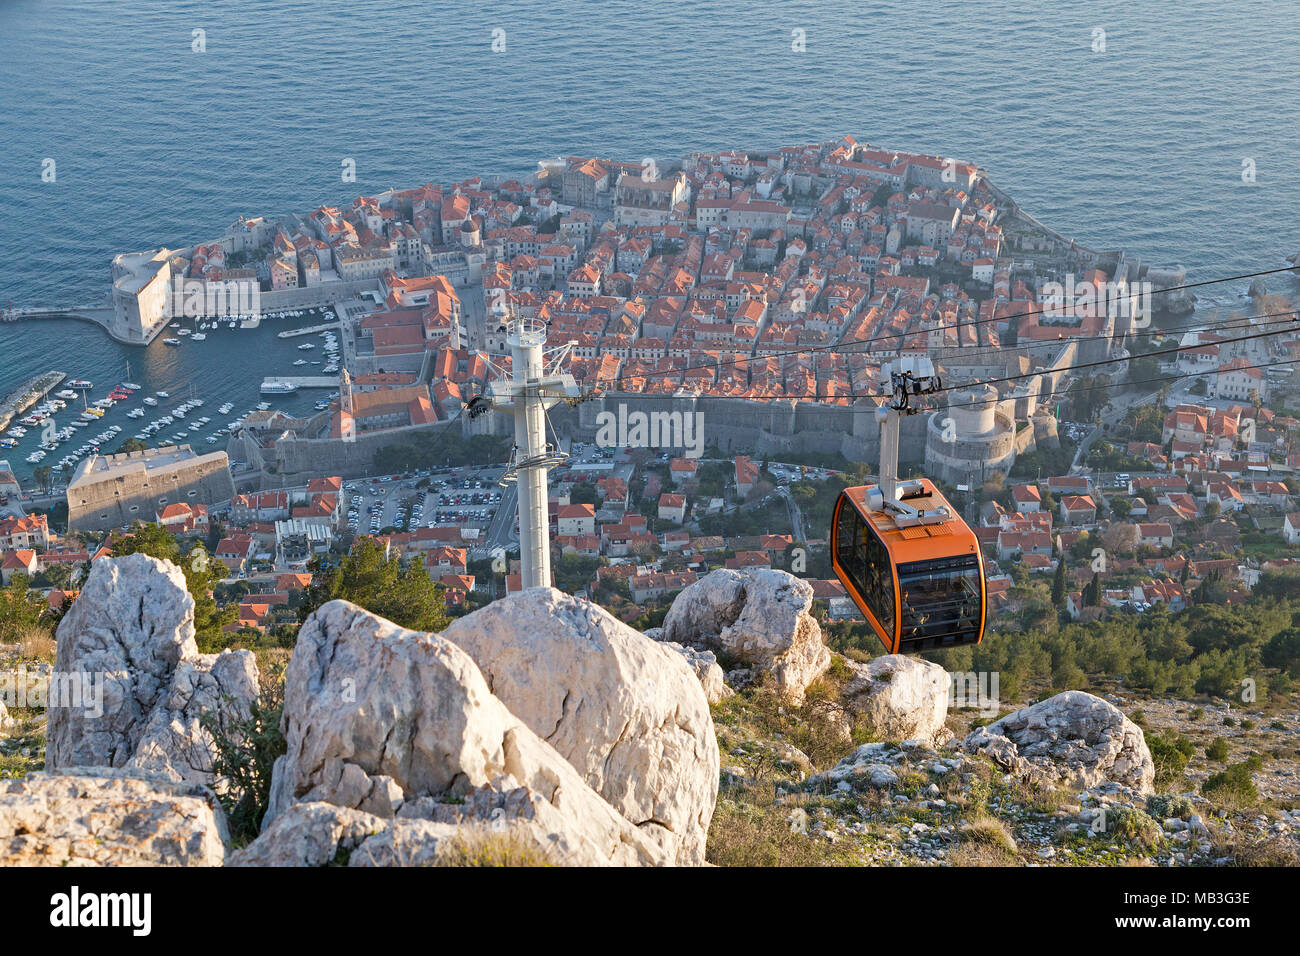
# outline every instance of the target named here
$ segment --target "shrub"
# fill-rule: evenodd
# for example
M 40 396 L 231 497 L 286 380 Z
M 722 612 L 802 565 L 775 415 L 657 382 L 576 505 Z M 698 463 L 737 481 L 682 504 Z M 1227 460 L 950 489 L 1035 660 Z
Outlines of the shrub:
M 1190 716 L 1194 720 L 1199 720 L 1203 718 L 1205 714 L 1205 711 L 1203 707 L 1198 706 L 1192 709 Z
M 1175 817 L 1182 819 L 1188 818 L 1195 811 L 1192 802 L 1186 795 L 1153 795 L 1148 797 L 1146 803 L 1147 811 L 1153 818 L 1164 819 Z
M 1251 757 L 1245 761 L 1231 765 L 1224 771 L 1211 775 L 1202 785 L 1202 793 L 1208 797 L 1213 797 L 1223 802 L 1233 804 L 1252 804 L 1258 800 L 1258 792 L 1251 775 L 1253 770 L 1259 769 L 1263 762 L 1257 757 Z
M 1229 752 L 1228 742 L 1220 737 L 1208 745 L 1205 750 L 1207 758 L 1221 763 L 1227 759 Z
M 224 786 L 218 788 L 218 799 L 228 818 L 232 843 L 241 846 L 257 836 L 268 806 L 273 764 L 288 749 L 280 728 L 284 694 L 282 675 L 276 674 L 264 682 L 261 698 L 250 704 L 246 717 L 222 721 L 215 714 L 204 714 L 200 723 L 213 737 L 215 753 L 212 768 L 216 781 Z
M 1155 782 L 1157 786 L 1168 787 L 1183 776 L 1190 755 L 1176 742 L 1152 733 L 1146 738 L 1155 768 Z
M 1150 851 L 1159 845 L 1163 838 L 1163 829 L 1147 812 L 1123 805 L 1115 805 L 1108 808 L 1106 812 L 1107 833 L 1111 834 L 1117 839 Z

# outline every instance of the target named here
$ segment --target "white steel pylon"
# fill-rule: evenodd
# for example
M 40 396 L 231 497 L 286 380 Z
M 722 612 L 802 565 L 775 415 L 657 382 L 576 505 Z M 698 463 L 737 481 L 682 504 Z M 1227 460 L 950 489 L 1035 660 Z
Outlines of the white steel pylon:
M 533 319 L 514 319 L 507 325 L 507 340 L 512 352 L 512 374 L 489 382 L 486 396 L 492 409 L 513 414 L 515 425 L 515 445 L 510 465 L 501 483 L 517 480 L 522 589 L 551 585 L 547 476 L 550 468 L 569 457 L 557 447 L 548 443 L 546 409 L 562 402 L 572 402 L 580 397 L 580 391 L 571 374 L 559 370 L 571 346 L 544 351 L 546 328 L 544 321 Z

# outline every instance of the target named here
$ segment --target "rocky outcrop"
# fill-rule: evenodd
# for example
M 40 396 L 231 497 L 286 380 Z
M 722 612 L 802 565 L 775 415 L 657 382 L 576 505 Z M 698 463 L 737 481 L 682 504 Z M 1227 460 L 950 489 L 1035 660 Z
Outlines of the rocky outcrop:
M 985 754 L 1005 770 L 1040 780 L 1083 789 L 1111 781 L 1144 794 L 1153 792 L 1155 769 L 1142 730 L 1113 705 L 1095 696 L 1079 691 L 1068 691 L 1008 715 L 987 726 L 975 729 L 962 744 L 968 752 Z
M 613 808 L 659 842 L 677 864 L 701 864 L 718 789 L 719 755 L 708 702 L 699 680 L 680 655 L 633 630 L 596 605 L 548 588 L 535 588 L 507 597 L 452 623 L 441 635 L 469 653 L 479 668 L 492 694 L 541 738 L 556 749 Z
M 0 781 L 0 866 L 220 866 L 225 861 L 225 823 L 211 791 L 135 771 L 98 768 L 77 768 L 58 773 L 38 772 L 16 781 Z
M 841 695 L 848 710 L 866 726 L 874 737 L 887 740 L 919 739 L 933 745 L 946 733 L 944 725 L 948 706 L 950 679 L 945 669 L 934 663 L 902 655 L 885 655 L 864 664 L 850 660 L 843 661 L 854 675 L 842 686 Z
M 793 703 L 801 703 L 805 689 L 830 666 L 830 654 L 823 642 L 819 625 L 811 614 L 813 594 L 810 584 L 784 571 L 764 569 L 740 571 L 716 570 L 683 590 L 674 601 L 663 623 L 662 640 L 713 651 L 733 666 L 738 665 L 767 677 Z
M 734 695 L 735 691 L 726 684 L 725 677 L 714 653 L 672 642 L 664 642 L 663 646 L 681 655 L 692 669 L 700 683 L 709 704 L 715 704 Z
M 132 767 L 156 773 L 180 783 L 211 785 L 212 739 L 200 719 L 210 713 L 219 722 L 243 716 L 258 693 L 258 672 L 250 651 L 227 651 L 217 655 L 199 655 L 195 641 L 193 606 L 182 571 L 171 563 L 137 554 L 95 562 L 81 593 L 59 626 L 56 664 L 50 687 L 76 687 L 75 694 L 49 710 L 46 769 L 73 767 Z
M 291 805 L 249 845 L 231 854 L 227 866 L 319 867 L 343 861 L 358 847 L 371 837 L 387 828 L 391 822 L 372 814 L 323 802 L 305 802 Z
M 438 805 L 455 805 L 486 785 L 499 794 L 522 790 L 544 803 L 538 826 L 574 846 L 572 857 L 590 863 L 641 865 L 671 862 L 673 857 L 608 804 L 565 759 L 495 697 L 469 653 L 442 636 L 409 631 L 343 601 L 324 605 L 303 624 L 286 676 L 283 728 L 288 752 L 275 764 L 264 836 L 294 803 L 320 801 L 372 813 L 382 819 L 431 819 Z

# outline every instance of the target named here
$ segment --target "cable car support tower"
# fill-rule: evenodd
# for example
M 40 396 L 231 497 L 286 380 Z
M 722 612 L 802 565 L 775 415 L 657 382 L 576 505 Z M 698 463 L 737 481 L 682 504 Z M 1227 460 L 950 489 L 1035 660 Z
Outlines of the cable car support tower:
M 514 319 L 507 325 L 507 340 L 513 360 L 510 374 L 497 367 L 500 376 L 489 383 L 486 393 L 467 406 L 471 418 L 490 410 L 512 414 L 514 420 L 515 440 L 508 468 L 500 480 L 502 486 L 517 481 L 522 589 L 551 586 L 548 499 L 548 471 L 567 460 L 569 455 L 547 440 L 547 409 L 562 402 L 572 405 L 582 397 L 572 375 L 561 371 L 572 345 L 544 350 L 547 331 L 542 319 Z
M 881 427 L 879 483 L 876 487 L 867 489 L 866 504 L 871 511 L 882 511 L 889 514 L 898 527 L 943 523 L 954 516 L 947 507 L 921 509 L 908 504 L 906 500 L 926 497 L 927 493 L 919 480 L 898 480 L 898 462 L 900 423 L 902 417 L 915 414 L 923 410 L 911 404 L 913 397 L 932 394 L 942 390 L 942 381 L 935 373 L 931 359 L 924 357 L 904 357 L 882 369 L 881 383 L 887 391 L 888 399 L 875 413 Z

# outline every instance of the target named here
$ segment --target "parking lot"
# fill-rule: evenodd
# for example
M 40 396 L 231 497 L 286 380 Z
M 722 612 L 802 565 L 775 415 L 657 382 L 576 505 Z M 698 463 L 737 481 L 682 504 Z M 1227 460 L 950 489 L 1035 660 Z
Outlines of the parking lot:
M 432 472 L 351 480 L 344 483 L 344 491 L 348 531 L 359 534 L 378 534 L 389 528 L 408 531 L 421 527 L 448 526 L 452 525 L 483 528 L 491 519 L 502 493 L 497 481 L 503 470 L 501 466 L 482 468 L 437 469 Z

